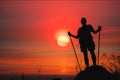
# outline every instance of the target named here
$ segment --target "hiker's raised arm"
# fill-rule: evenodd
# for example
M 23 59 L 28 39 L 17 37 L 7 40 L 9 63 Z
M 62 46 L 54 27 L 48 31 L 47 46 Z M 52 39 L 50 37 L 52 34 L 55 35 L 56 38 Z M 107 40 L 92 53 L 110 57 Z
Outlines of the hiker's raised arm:
M 68 35 L 73 37 L 77 39 L 78 39 L 78 35 L 76 36 L 72 34 L 69 32 L 68 31 Z
M 95 34 L 100 31 L 101 31 L 101 25 L 100 27 L 99 25 L 97 30 L 94 30 L 92 27 L 92 32 Z

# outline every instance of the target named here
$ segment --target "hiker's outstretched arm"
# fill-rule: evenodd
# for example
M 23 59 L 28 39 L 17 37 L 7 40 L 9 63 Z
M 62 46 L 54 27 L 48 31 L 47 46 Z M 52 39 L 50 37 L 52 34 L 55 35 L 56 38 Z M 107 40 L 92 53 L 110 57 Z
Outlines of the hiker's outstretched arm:
M 94 30 L 92 27 L 92 32 L 95 34 L 100 31 L 101 31 L 101 25 L 100 27 L 99 25 L 97 30 Z
M 78 35 L 76 36 L 71 34 L 71 36 L 77 39 L 78 39 Z
M 100 31 L 92 29 L 92 32 L 95 34 Z
M 68 35 L 73 37 L 77 39 L 78 39 L 78 35 L 74 35 L 69 32 L 68 31 Z

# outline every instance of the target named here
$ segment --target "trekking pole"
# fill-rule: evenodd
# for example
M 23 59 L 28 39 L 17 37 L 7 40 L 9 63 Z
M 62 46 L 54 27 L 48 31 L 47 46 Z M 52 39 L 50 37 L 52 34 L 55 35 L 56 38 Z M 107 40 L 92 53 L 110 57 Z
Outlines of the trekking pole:
M 78 58 L 75 50 L 73 42 L 71 36 L 69 36 L 71 41 L 72 46 L 74 51 L 77 62 L 78 66 L 81 72 L 81 69 Z
M 99 60 L 100 48 L 100 32 L 99 30 L 98 39 L 98 63 L 99 65 Z

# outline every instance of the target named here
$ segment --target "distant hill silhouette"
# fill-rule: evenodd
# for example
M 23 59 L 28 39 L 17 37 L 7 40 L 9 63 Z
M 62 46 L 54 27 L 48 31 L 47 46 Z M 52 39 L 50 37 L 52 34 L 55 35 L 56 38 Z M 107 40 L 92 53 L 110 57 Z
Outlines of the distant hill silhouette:
M 85 70 L 80 72 L 76 77 L 75 80 L 114 80 L 116 79 L 112 77 L 114 76 L 103 67 L 101 66 L 92 66 L 85 69 Z

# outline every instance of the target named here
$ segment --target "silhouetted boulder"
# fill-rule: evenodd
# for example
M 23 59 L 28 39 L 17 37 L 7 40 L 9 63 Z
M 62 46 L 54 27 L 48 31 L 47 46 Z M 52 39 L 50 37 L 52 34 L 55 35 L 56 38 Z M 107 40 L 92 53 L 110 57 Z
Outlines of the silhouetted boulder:
M 116 80 L 112 77 L 114 76 L 103 67 L 101 66 L 92 66 L 87 68 L 83 71 L 82 71 L 76 76 L 75 80 Z

